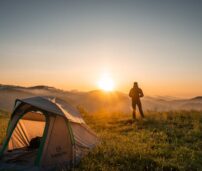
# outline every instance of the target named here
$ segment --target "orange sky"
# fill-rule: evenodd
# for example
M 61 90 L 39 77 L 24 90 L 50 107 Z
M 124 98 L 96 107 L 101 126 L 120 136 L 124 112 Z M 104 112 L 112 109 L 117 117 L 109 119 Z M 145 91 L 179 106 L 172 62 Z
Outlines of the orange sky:
M 202 71 L 201 67 L 202 61 L 201 53 L 202 45 L 202 24 L 201 20 L 202 16 L 201 10 L 202 6 L 201 2 L 186 1 L 186 3 L 179 1 L 168 1 L 163 3 L 162 1 L 154 1 L 151 3 L 144 1 L 124 1 L 114 2 L 108 1 L 90 2 L 78 1 L 43 2 L 35 0 L 31 2 L 25 1 L 23 3 L 15 2 L 11 3 L 7 1 L 0 3 L 0 83 L 26 86 L 41 85 L 48 85 L 67 90 L 72 90 L 77 89 L 83 91 L 87 91 L 99 88 L 97 84 L 104 73 L 108 74 L 114 82 L 116 90 L 128 92 L 134 81 L 138 81 L 146 95 L 153 95 L 189 97 L 193 96 L 202 95 Z
M 5 78 L 1 77 L 4 81 L 2 83 L 6 84 L 26 86 L 42 85 L 46 85 L 53 86 L 60 89 L 69 90 L 89 91 L 99 88 L 98 83 L 101 78 L 102 73 L 97 73 L 93 76 L 87 78 L 85 77 L 79 77 L 75 75 L 70 73 L 65 75 L 65 74 L 60 75 L 56 72 L 54 73 L 46 73 L 48 74 L 41 73 L 31 74 L 27 73 L 17 76 L 13 77 L 11 75 Z M 187 81 L 181 82 L 183 81 L 178 81 L 173 82 L 167 81 L 158 82 L 158 80 L 150 79 L 136 79 L 139 83 L 139 85 L 147 96 L 168 96 L 185 97 L 189 97 L 201 95 L 201 90 L 202 84 L 200 81 L 195 83 Z M 110 77 L 114 82 L 115 86 L 115 90 L 121 91 L 125 93 L 129 93 L 128 92 L 132 86 L 134 79 L 124 77 L 114 77 L 112 73 Z M 39 75 L 41 76 L 39 80 Z

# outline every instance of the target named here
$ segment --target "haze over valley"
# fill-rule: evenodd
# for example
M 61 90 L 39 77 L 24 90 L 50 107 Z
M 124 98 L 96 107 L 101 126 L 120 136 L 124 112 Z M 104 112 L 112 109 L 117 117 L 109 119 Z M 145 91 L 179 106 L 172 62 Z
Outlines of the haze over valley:
M 64 91 L 53 87 L 45 86 L 22 87 L 18 86 L 6 85 L 0 85 L 0 109 L 11 112 L 14 102 L 16 98 L 25 98 L 35 96 L 49 96 L 56 97 L 62 99 L 76 107 L 78 107 L 86 112 L 90 114 L 109 113 L 107 114 L 119 113 L 123 113 L 127 114 L 131 113 L 131 102 L 128 94 L 123 93 L 118 91 L 107 92 L 100 90 L 94 90 L 86 92 L 78 91 Z M 144 111 L 159 111 L 182 110 L 202 110 L 202 96 L 192 97 L 194 98 L 185 99 L 167 96 L 159 96 L 157 97 L 145 96 L 142 100 Z

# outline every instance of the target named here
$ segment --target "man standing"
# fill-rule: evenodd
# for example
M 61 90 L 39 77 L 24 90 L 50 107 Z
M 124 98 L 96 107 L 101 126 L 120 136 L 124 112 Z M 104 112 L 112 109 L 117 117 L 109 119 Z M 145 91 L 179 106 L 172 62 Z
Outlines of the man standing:
M 132 116 L 133 114 L 133 119 L 136 119 L 136 106 L 138 106 L 141 117 L 144 118 L 144 114 L 142 108 L 142 106 L 140 98 L 144 96 L 142 89 L 141 90 L 138 86 L 138 83 L 136 82 L 134 82 L 133 88 L 130 90 L 129 95 L 132 99 L 132 103 L 133 111 Z

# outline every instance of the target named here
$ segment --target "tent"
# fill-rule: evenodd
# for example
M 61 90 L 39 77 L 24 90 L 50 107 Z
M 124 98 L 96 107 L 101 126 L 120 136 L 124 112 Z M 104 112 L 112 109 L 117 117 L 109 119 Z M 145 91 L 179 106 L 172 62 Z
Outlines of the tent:
M 9 170 L 66 170 L 75 166 L 86 153 L 98 143 L 98 138 L 87 126 L 78 111 L 73 107 L 71 105 L 60 99 L 47 97 L 33 97 L 25 99 L 17 99 L 9 123 L 6 136 L 2 147 L 0 151 L 0 170 L 4 169 Z

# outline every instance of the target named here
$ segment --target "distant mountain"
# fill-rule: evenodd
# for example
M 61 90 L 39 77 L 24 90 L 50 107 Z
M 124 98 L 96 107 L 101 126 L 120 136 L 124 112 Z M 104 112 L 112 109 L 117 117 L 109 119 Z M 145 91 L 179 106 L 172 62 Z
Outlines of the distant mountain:
M 30 89 L 54 89 L 54 87 L 51 87 L 42 85 L 38 85 L 38 86 L 27 87 Z
M 192 100 L 202 100 L 202 96 L 198 96 L 191 99 Z
M 70 103 L 76 107 L 79 107 L 85 110 L 86 112 L 91 113 L 131 113 L 131 101 L 127 94 L 122 93 L 117 91 L 111 92 L 104 92 L 100 90 L 95 90 L 87 92 L 71 91 L 65 91 L 51 87 L 42 85 L 30 87 L 26 87 L 7 85 L 0 85 L 0 109 L 5 110 L 10 112 L 14 104 L 15 98 L 25 98 L 35 96 L 52 96 L 60 98 Z M 198 96 L 191 99 L 179 99 L 175 97 L 170 97 L 168 96 L 164 97 L 160 96 L 154 97 L 147 96 L 142 99 L 143 106 L 144 110 L 158 111 L 181 110 L 202 110 L 202 96 Z

